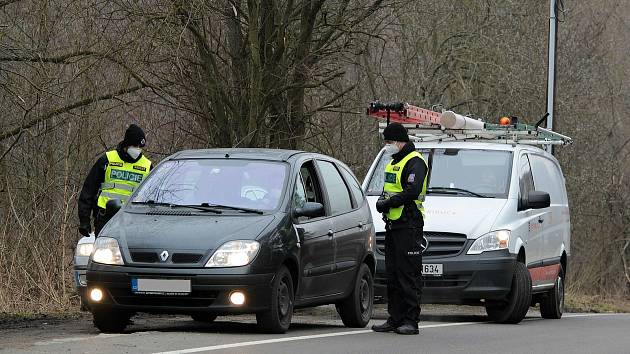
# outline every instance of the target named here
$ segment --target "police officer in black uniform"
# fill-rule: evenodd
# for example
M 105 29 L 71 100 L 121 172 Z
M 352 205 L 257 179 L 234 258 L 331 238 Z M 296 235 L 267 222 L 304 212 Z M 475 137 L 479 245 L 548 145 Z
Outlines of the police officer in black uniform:
M 406 130 L 401 124 L 393 123 L 387 126 L 383 133 L 387 151 L 392 153 L 392 159 L 385 169 L 384 195 L 376 202 L 376 210 L 383 214 L 386 225 L 386 260 L 388 309 L 389 317 L 384 324 L 371 326 L 374 332 L 393 332 L 409 335 L 419 333 L 418 326 L 420 310 L 422 251 L 427 246 L 423 242 L 424 210 L 422 202 L 426 193 L 426 182 L 428 171 L 428 166 L 422 155 L 415 150 L 414 144 L 410 141 Z

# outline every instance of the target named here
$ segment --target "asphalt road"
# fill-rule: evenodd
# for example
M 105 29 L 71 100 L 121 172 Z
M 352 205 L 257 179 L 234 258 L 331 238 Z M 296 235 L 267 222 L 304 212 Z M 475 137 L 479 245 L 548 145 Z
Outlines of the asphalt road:
M 630 353 L 630 314 L 567 314 L 560 320 L 544 320 L 533 310 L 520 325 L 500 325 L 486 322 L 487 318 L 477 309 L 462 315 L 438 310 L 424 311 L 419 336 L 403 336 L 392 333 L 374 333 L 368 329 L 355 329 L 345 328 L 332 312 L 304 313 L 295 316 L 290 331 L 284 335 L 269 335 L 257 333 L 254 319 L 250 316 L 220 317 L 213 324 L 201 324 L 182 316 L 143 316 L 136 319 L 125 334 L 100 334 L 92 327 L 88 317 L 68 322 L 39 324 L 28 328 L 5 329 L 0 331 L 0 353 L 209 353 L 402 353 Z M 372 322 L 380 323 L 385 315 L 381 311 Z

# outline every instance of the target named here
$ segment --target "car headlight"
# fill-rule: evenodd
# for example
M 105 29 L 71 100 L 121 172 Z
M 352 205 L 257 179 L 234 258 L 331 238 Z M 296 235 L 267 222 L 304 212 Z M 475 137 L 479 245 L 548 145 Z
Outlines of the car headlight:
M 86 243 L 82 244 L 78 244 L 75 251 L 75 256 L 80 257 L 89 257 L 91 254 L 94 248 L 94 244 L 92 243 Z
M 217 249 L 205 265 L 207 267 L 234 267 L 247 265 L 253 260 L 259 251 L 260 245 L 257 241 L 243 241 L 231 241 L 224 244 Z
M 510 230 L 496 230 L 488 233 L 478 238 L 472 245 L 466 254 L 481 254 L 482 252 L 498 250 L 503 249 L 507 249 L 509 244 L 510 234 L 511 234 Z
M 94 245 L 94 249 L 91 260 L 98 263 L 113 265 L 124 265 L 118 242 L 116 239 L 108 237 L 98 237 Z

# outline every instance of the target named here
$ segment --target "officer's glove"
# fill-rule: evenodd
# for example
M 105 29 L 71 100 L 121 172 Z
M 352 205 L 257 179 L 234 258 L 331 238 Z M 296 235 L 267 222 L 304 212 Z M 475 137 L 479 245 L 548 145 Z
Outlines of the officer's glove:
M 389 211 L 389 200 L 382 196 L 377 200 L 376 205 L 376 210 L 380 213 L 385 213 Z
M 83 236 L 88 237 L 91 232 L 91 224 L 88 222 L 81 222 L 78 229 L 79 233 Z

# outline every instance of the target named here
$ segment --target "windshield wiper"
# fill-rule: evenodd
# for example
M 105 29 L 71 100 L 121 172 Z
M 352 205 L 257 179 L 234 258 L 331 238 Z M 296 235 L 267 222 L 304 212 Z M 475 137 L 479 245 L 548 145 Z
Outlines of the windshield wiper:
M 232 206 L 208 203 L 202 203 L 201 206 L 206 207 L 222 208 L 227 209 L 246 212 L 250 213 L 254 213 L 262 215 L 264 212 L 260 210 L 248 208 Z
M 450 194 L 454 194 L 459 195 L 463 194 L 482 198 L 493 198 L 493 197 L 477 193 L 467 190 L 458 188 L 446 187 L 431 187 L 427 189 L 427 193 L 431 193 L 433 192 L 437 193 Z
M 173 208 L 180 207 L 185 208 L 189 208 L 198 210 L 202 211 L 211 212 L 217 214 L 222 214 L 222 211 L 213 208 L 207 205 L 191 205 L 177 204 L 161 202 L 156 202 L 153 200 L 148 200 L 146 201 L 132 201 L 132 204 L 154 205 L 159 206 L 165 206 Z

